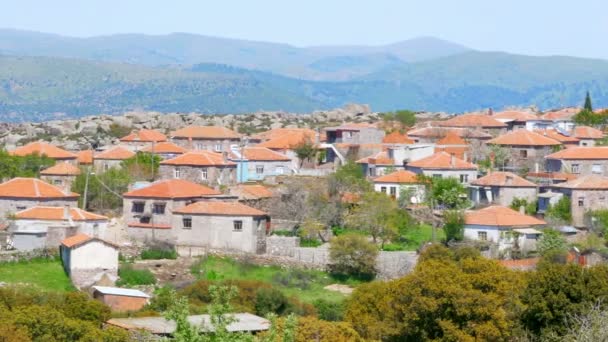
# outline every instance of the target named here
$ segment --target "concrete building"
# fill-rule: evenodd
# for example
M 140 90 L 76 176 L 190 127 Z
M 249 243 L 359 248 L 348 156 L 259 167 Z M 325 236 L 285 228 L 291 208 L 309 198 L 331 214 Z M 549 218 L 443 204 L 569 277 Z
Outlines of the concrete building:
M 393 171 L 397 168 L 403 168 L 403 165 L 395 165 L 395 161 L 389 157 L 389 152 L 383 151 L 375 154 L 371 156 L 357 160 L 356 163 L 360 165 L 363 169 L 364 174 L 368 177 L 373 177 L 382 176 L 387 174 Z
M 495 119 L 506 124 L 507 126 L 507 130 L 510 131 L 520 129 L 528 129 L 527 123 L 533 121 L 539 120 L 541 118 L 539 116 L 533 113 L 520 111 L 507 110 L 502 112 L 497 113 L 492 116 Z
M 171 140 L 176 144 L 190 150 L 221 152 L 229 152 L 231 145 L 236 144 L 238 145 L 241 139 L 241 135 L 225 127 L 209 126 L 190 126 L 174 131 L 171 135 Z
M 324 129 L 327 139 L 327 143 L 333 144 L 337 143 L 356 144 L 376 144 L 381 143 L 386 133 L 381 129 L 377 128 L 374 124 L 364 123 L 348 123 L 335 127 L 328 127 Z
M 404 170 L 400 170 L 389 174 L 375 178 L 373 181 L 375 191 L 384 193 L 398 200 L 402 194 L 407 194 L 409 197 L 409 202 L 414 204 L 421 203 L 425 197 L 425 187 L 420 181 L 415 173 Z
M 603 139 L 604 135 L 602 131 L 598 129 L 587 126 L 576 126 L 570 134 L 580 141 L 580 146 L 595 146 L 598 140 Z
M 73 183 L 76 178 L 81 172 L 79 168 L 73 164 L 66 162 L 61 162 L 40 172 L 40 178 L 45 181 L 56 186 L 61 188 L 65 191 L 70 191 Z
M 408 131 L 406 135 L 417 143 L 434 143 L 442 139 L 452 132 L 469 142 L 483 142 L 492 139 L 492 135 L 478 128 L 466 128 L 444 127 L 426 126 L 428 127 L 419 127 Z
M 457 115 L 447 120 L 438 122 L 437 125 L 440 127 L 459 128 L 474 129 L 480 129 L 483 131 L 488 133 L 493 136 L 497 136 L 506 132 L 508 125 L 494 118 L 490 115 L 481 113 L 469 113 L 467 114 Z
M 37 206 L 15 213 L 9 226 L 9 230 L 14 248 L 18 250 L 31 250 L 45 248 L 57 248 L 60 244 L 62 240 L 77 233 L 83 233 L 95 237 L 105 237 L 108 223 L 108 218 L 104 216 L 92 213 L 73 207 L 53 207 Z
M 464 235 L 465 239 L 483 241 L 487 241 L 497 245 L 499 251 L 516 250 L 524 252 L 536 251 L 536 243 L 538 239 L 543 233 L 537 229 L 545 227 L 547 222 L 524 214 L 506 207 L 498 206 L 491 206 L 486 208 L 474 211 L 469 211 L 465 213 L 465 220 Z
M 224 185 L 231 185 L 235 184 L 237 180 L 236 176 L 237 164 L 229 160 L 227 152 L 219 153 L 203 150 L 194 152 L 188 152 L 171 159 L 160 162 L 159 173 L 161 179 L 183 179 L 192 182 L 211 186 Z
M 440 152 L 428 157 L 406 164 L 406 169 L 418 174 L 424 174 L 425 176 L 437 178 L 447 178 L 452 177 L 457 179 L 463 184 L 468 184 L 477 178 L 478 171 L 476 165 L 455 157 L 445 152 Z
M 142 152 L 151 153 L 160 156 L 161 160 L 166 160 L 174 158 L 189 151 L 185 148 L 177 145 L 171 142 L 161 142 L 142 148 L 141 150 Z
M 93 294 L 92 292 L 93 298 L 108 306 L 114 312 L 133 312 L 142 309 L 149 301 L 150 296 L 143 292 L 135 289 L 129 289 L 101 286 L 92 286 Z
M 299 147 L 309 143 L 319 150 L 325 149 L 319 141 L 319 134 L 311 130 L 293 129 L 286 129 L 282 130 L 274 129 L 272 134 L 266 134 L 267 139 L 256 145 L 256 147 L 263 147 L 279 153 L 286 156 L 291 160 L 291 164 L 290 168 L 292 173 L 295 172 L 301 168 L 310 168 L 315 166 L 317 161 L 315 160 L 301 160 L 299 159 L 295 150 Z M 328 149 L 326 160 L 332 160 L 334 153 Z
M 105 276 L 111 279 L 117 279 L 118 265 L 118 257 L 119 251 L 117 246 L 106 241 L 83 234 L 77 234 L 61 241 L 60 253 L 64 269 L 76 287 L 81 289 L 89 287 Z
M 510 153 L 507 164 L 509 168 L 516 170 L 525 169 L 532 170 L 536 170 L 543 164 L 545 156 L 561 146 L 560 142 L 538 133 L 521 129 L 510 132 L 488 141 L 487 144 L 499 146 L 509 150 Z
M 565 108 L 559 110 L 547 112 L 540 117 L 542 121 L 543 120 L 550 123 L 550 127 L 556 128 L 565 131 L 571 131 L 575 126 L 574 120 L 574 116 L 579 112 L 580 112 L 580 108 Z
M 565 149 L 545 156 L 546 162 L 546 168 L 547 172 L 554 172 L 569 173 L 581 176 L 594 175 L 599 175 L 608 176 L 608 147 L 577 147 Z
M 279 153 L 264 147 L 240 147 L 233 145 L 231 154 L 229 159 L 237 164 L 237 182 L 241 183 L 249 181 L 261 181 L 267 178 L 291 174 L 291 159 L 285 155 Z
M 40 156 L 46 156 L 58 162 L 66 162 L 74 164 L 76 163 L 77 155 L 45 142 L 38 141 L 36 142 L 32 142 L 20 147 L 15 149 L 10 152 L 12 155 L 21 156 L 32 155 L 36 154 Z
M 98 172 L 104 172 L 112 168 L 120 168 L 122 163 L 122 162 L 135 156 L 135 152 L 132 151 L 120 146 L 116 146 L 108 149 L 95 155 L 93 162 L 93 168 Z
M 608 177 L 597 175 L 590 175 L 588 176 L 582 176 L 576 179 L 563 183 L 555 185 L 554 190 L 570 198 L 571 203 L 572 225 L 578 228 L 583 228 L 587 226 L 586 218 L 585 216 L 588 211 L 604 209 L 608 209 Z
M 510 172 L 492 172 L 487 175 L 479 178 L 470 183 L 469 192 L 471 201 L 478 205 L 483 205 L 494 204 L 509 207 L 515 198 L 524 199 L 530 203 L 536 200 L 538 189 L 537 185 L 517 175 Z
M 128 135 L 124 137 L 120 138 L 121 145 L 127 148 L 132 151 L 138 151 L 144 148 L 153 146 L 153 145 L 167 141 L 167 136 L 156 130 L 146 129 L 140 129 L 132 132 Z
M 19 211 L 38 206 L 65 207 L 63 206 L 77 207 L 77 203 L 79 194 L 67 191 L 38 179 L 32 178 L 15 178 L 0 184 L 0 222 L 4 221 L 10 216 Z

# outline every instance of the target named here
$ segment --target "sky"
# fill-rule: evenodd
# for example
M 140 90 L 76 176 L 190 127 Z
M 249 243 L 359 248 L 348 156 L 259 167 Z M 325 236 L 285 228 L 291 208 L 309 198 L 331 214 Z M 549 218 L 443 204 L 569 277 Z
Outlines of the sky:
M 0 11 L 0 27 L 31 30 L 80 37 L 126 33 L 165 34 L 179 32 L 252 40 L 287 43 L 297 46 L 328 45 L 380 45 L 422 36 L 432 36 L 455 42 L 478 50 L 507 52 L 532 55 L 566 55 L 608 59 L 608 0 L 357 0 L 214 0 L 17 0 L 3 0 Z

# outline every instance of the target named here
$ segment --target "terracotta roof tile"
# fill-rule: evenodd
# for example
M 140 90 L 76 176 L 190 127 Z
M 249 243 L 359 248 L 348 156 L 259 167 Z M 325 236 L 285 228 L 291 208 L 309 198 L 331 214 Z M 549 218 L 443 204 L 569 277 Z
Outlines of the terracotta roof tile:
M 598 129 L 587 126 L 576 126 L 573 131 L 574 138 L 575 137 L 579 139 L 600 139 L 604 136 L 602 131 Z
M 547 112 L 541 116 L 541 119 L 547 120 L 558 121 L 564 120 L 567 121 L 571 120 L 573 117 L 575 115 L 581 110 L 577 108 L 565 108 L 560 110 Z
M 251 137 L 253 139 L 265 141 L 279 138 L 290 135 L 295 135 L 309 139 L 310 141 L 314 141 L 317 133 L 313 130 L 304 128 L 276 128 L 267 131 L 256 134 Z
M 38 206 L 20 211 L 15 214 L 15 219 L 30 219 L 45 220 L 62 221 L 68 219 L 64 217 L 65 208 L 61 207 Z M 73 221 L 89 221 L 108 220 L 107 217 L 82 210 L 78 208 L 69 208 L 69 215 Z
M 425 158 L 411 162 L 407 164 L 408 166 L 415 167 L 423 169 L 477 169 L 476 165 L 463 160 L 453 156 L 445 152 L 440 152 Z
M 527 174 L 527 177 L 532 178 L 537 178 L 550 179 L 566 181 L 571 180 L 578 178 L 578 176 L 574 174 L 565 173 L 559 172 L 531 172 Z
M 469 211 L 465 213 L 465 225 L 472 225 L 496 226 L 503 227 L 516 227 L 537 226 L 546 225 L 546 222 L 531 216 L 519 213 L 519 212 L 509 208 L 501 206 L 491 206 L 486 208 L 474 211 Z
M 398 131 L 394 131 L 383 138 L 382 143 L 391 144 L 413 144 L 416 142 L 407 136 L 407 135 L 399 133 Z
M 562 183 L 556 184 L 555 187 L 562 188 L 573 189 L 604 190 L 608 189 L 608 177 L 601 176 L 597 175 L 587 175 L 589 176 L 584 176 Z
M 563 144 L 578 144 L 579 140 L 576 138 L 571 136 L 567 136 L 559 132 L 555 129 L 547 129 L 545 130 L 536 130 L 535 132 L 542 135 L 560 142 Z
M 26 145 L 17 148 L 11 152 L 13 155 L 22 156 L 34 154 L 45 155 L 50 158 L 55 159 L 75 159 L 77 158 L 76 154 L 72 153 L 50 144 L 45 142 L 37 141 L 39 142 L 32 142 Z
M 202 185 L 179 179 L 171 179 L 165 180 L 158 181 L 146 187 L 130 191 L 123 194 L 124 197 L 155 198 L 192 198 L 204 196 L 208 196 L 221 195 L 221 192 L 215 190 Z
M 399 170 L 389 174 L 378 177 L 373 180 L 374 183 L 420 183 L 416 174 L 410 171 L 404 170 Z
M 148 152 L 158 154 L 182 154 L 187 152 L 187 149 L 175 144 L 171 142 L 161 142 L 153 145 L 147 146 L 140 151 L 144 152 Z
M 471 185 L 484 186 L 491 186 L 514 187 L 538 187 L 535 183 L 529 181 L 517 175 L 510 172 L 500 172 L 496 171 L 475 180 L 471 182 Z
M 240 139 L 241 135 L 225 127 L 213 126 L 190 126 L 177 130 L 172 133 L 172 137 L 177 138 L 209 139 Z
M 355 162 L 361 164 L 382 165 L 393 165 L 396 163 L 390 158 L 389 157 L 388 152 L 384 151 L 375 154 L 371 156 L 360 159 Z
M 470 150 L 470 146 L 466 145 L 468 146 L 446 146 L 442 147 L 438 146 L 435 146 L 434 151 L 434 153 L 444 152 L 454 156 L 461 159 L 468 161 L 469 159 L 467 155 L 467 154 Z
M 137 228 L 157 229 L 172 229 L 171 225 L 165 224 L 160 224 L 144 223 L 136 222 L 132 222 L 127 224 L 128 227 Z
M 448 131 L 445 137 L 436 142 L 436 145 L 443 145 L 441 146 L 450 145 L 467 145 L 467 142 L 459 136 L 456 132 L 452 131 Z
M 237 202 L 204 201 L 199 201 L 174 211 L 175 214 L 189 214 L 194 215 L 198 214 L 203 215 L 212 215 L 245 216 L 267 216 L 265 212 L 259 210 Z
M 408 137 L 431 138 L 435 138 L 440 139 L 446 136 L 448 132 L 452 132 L 456 133 L 459 137 L 463 138 L 472 139 L 489 139 L 493 136 L 483 131 L 478 130 L 474 130 L 462 128 L 429 127 L 419 128 L 413 129 L 407 132 Z
M 256 199 L 269 198 L 273 197 L 273 192 L 265 186 L 256 184 L 243 184 L 231 188 L 230 190 L 231 194 L 239 196 L 239 199 L 249 200 L 252 199 Z
M 486 114 L 481 114 L 474 113 L 468 114 L 459 115 L 447 120 L 438 122 L 438 126 L 449 127 L 470 127 L 493 128 L 502 128 L 508 126 L 504 123 L 499 121 L 491 116 Z
M 41 175 L 48 175 L 69 176 L 75 176 L 80 174 L 80 169 L 72 164 L 65 162 L 60 162 L 55 165 L 48 168 L 40 172 Z
M 71 248 L 75 246 L 80 245 L 93 239 L 94 238 L 90 236 L 83 233 L 80 233 L 73 236 L 66 238 L 65 239 L 61 241 L 61 244 L 66 247 Z
M 79 164 L 87 165 L 88 164 L 92 164 L 93 162 L 93 153 L 95 153 L 91 150 L 83 150 L 85 151 L 81 151 L 77 152 L 77 160 Z
M 488 144 L 502 145 L 515 146 L 555 146 L 562 144 L 558 141 L 537 133 L 529 131 L 525 129 L 520 129 L 502 135 L 488 141 Z
M 124 137 L 119 140 L 125 142 L 163 142 L 167 140 L 166 136 L 157 130 L 141 129 L 142 130 L 135 131 Z
M 339 126 L 331 127 L 326 127 L 325 130 L 352 130 L 357 131 L 366 128 L 377 128 L 377 125 L 374 123 L 368 123 L 362 122 L 364 123 L 344 123 Z
M 504 112 L 497 113 L 492 116 L 494 118 L 499 120 L 502 119 L 511 121 L 524 122 L 532 120 L 538 120 L 539 116 L 529 112 L 517 111 L 502 111 Z
M 282 150 L 291 149 L 301 144 L 306 143 L 314 143 L 314 139 L 311 139 L 307 134 L 301 133 L 294 133 L 273 138 L 256 145 L 258 147 L 264 147 L 277 150 Z
M 125 160 L 135 156 L 134 152 L 124 148 L 120 146 L 116 146 L 100 153 L 94 156 L 95 159 L 106 160 Z
M 173 165 L 204 166 L 236 166 L 236 163 L 228 160 L 224 160 L 222 153 L 213 152 L 209 151 L 191 151 L 193 152 L 188 152 L 171 159 L 160 162 L 161 165 Z
M 268 148 L 255 146 L 257 147 L 245 147 L 243 150 L 244 157 L 249 160 L 256 161 L 290 161 L 291 159 L 285 155 L 279 153 L 272 150 Z
M 61 189 L 55 186 L 38 179 L 32 178 L 14 178 L 6 182 L 0 184 L 0 197 L 25 198 L 50 199 L 50 198 L 71 199 L 75 199 L 80 195 L 70 192 L 65 192 Z
M 346 203 L 353 204 L 359 203 L 361 199 L 361 195 L 357 193 L 353 192 L 344 192 L 341 197 L 340 199 L 342 203 Z
M 574 147 L 572 148 L 564 149 L 560 151 L 550 154 L 545 157 L 547 159 L 554 159 L 577 160 L 601 160 L 608 159 L 608 147 Z
M 519 259 L 509 260 L 499 260 L 499 263 L 503 266 L 510 269 L 517 270 L 528 270 L 536 268 L 537 265 L 540 260 L 540 257 L 536 257 L 534 258 Z

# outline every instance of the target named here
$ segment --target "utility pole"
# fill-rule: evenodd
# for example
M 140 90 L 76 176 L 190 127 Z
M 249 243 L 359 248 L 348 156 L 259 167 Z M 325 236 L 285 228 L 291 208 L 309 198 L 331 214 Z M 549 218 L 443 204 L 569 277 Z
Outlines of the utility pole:
M 86 169 L 85 185 L 83 197 L 82 209 L 85 210 L 86 210 L 87 204 L 88 190 L 89 180 L 90 170 L 90 166 L 87 166 Z

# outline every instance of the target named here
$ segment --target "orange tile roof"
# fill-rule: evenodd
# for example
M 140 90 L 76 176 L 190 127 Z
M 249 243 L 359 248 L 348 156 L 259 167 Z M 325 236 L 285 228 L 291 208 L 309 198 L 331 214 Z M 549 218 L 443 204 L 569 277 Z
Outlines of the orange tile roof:
M 65 192 L 61 189 L 55 186 L 38 179 L 32 178 L 14 178 L 6 182 L 0 184 L 0 197 L 23 198 L 34 199 L 32 198 L 41 199 L 48 199 L 52 198 L 65 199 L 75 199 L 80 195 L 70 192 Z
M 435 146 L 434 151 L 434 153 L 445 152 L 458 158 L 468 161 L 469 159 L 470 158 L 466 155 L 470 150 L 470 146 L 466 145 L 468 146 L 449 146 L 441 147 Z
M 120 139 L 120 141 L 125 142 L 163 142 L 167 140 L 166 136 L 160 132 L 156 130 L 144 129 L 139 130 L 131 132 L 130 134 Z
M 273 197 L 273 192 L 266 187 L 262 185 L 254 184 L 249 185 L 247 184 L 243 184 L 232 188 L 231 193 L 238 195 L 242 199 L 254 199 L 269 198 Z
M 520 122 L 524 122 L 532 120 L 538 120 L 539 116 L 529 112 L 515 111 L 510 111 L 505 111 L 498 113 L 494 114 L 492 117 L 496 119 L 503 119 L 515 121 Z
M 172 133 L 172 137 L 177 138 L 209 139 L 240 139 L 241 135 L 225 127 L 213 126 L 190 126 L 177 130 Z
M 142 223 L 138 222 L 132 222 L 127 224 L 128 227 L 138 228 L 157 229 L 171 229 L 171 225 L 165 224 Z
M 576 138 L 581 139 L 599 139 L 603 138 L 604 135 L 602 131 L 598 129 L 587 126 L 576 126 L 573 131 L 573 134 Z
M 572 148 L 564 149 L 554 153 L 545 156 L 546 159 L 554 159 L 577 160 L 601 160 L 608 159 L 608 147 L 574 147 Z
M 483 186 L 491 186 L 514 187 L 538 187 L 535 183 L 529 181 L 517 175 L 510 172 L 502 172 L 496 171 L 475 180 L 471 182 L 472 185 Z
M 83 233 L 79 233 L 75 235 L 67 238 L 61 241 L 61 244 L 66 247 L 71 248 L 75 246 L 80 245 L 93 239 L 94 238 L 90 236 Z
M 562 144 L 558 141 L 537 133 L 529 131 L 525 129 L 520 129 L 499 136 L 495 138 L 488 141 L 488 144 L 502 145 L 517 146 L 555 146 Z
M 60 221 L 67 220 L 64 216 L 65 208 L 61 207 L 38 206 L 20 211 L 15 214 L 15 219 L 26 219 L 47 220 Z M 88 221 L 109 220 L 106 216 L 99 215 L 76 208 L 70 208 L 69 211 L 70 218 L 74 221 Z
M 497 226 L 502 227 L 521 227 L 546 225 L 545 221 L 536 218 L 532 216 L 526 215 L 507 207 L 499 206 L 491 206 L 486 208 L 474 211 L 469 211 L 465 213 L 465 225 L 472 225 Z
M 244 157 L 249 160 L 256 161 L 290 161 L 291 159 L 284 155 L 264 147 L 260 147 L 256 146 L 257 147 L 245 147 L 243 150 Z
M 407 132 L 408 137 L 441 138 L 446 136 L 448 132 L 454 132 L 459 136 L 463 138 L 474 139 L 489 139 L 493 136 L 483 131 L 478 130 L 474 130 L 462 128 L 456 128 L 434 127 L 424 127 L 420 128 L 413 129 Z
M 305 128 L 276 128 L 267 131 L 255 134 L 250 138 L 265 141 L 283 137 L 287 135 L 297 135 L 309 139 L 310 141 L 314 141 L 316 136 L 316 132 L 314 130 Z
M 94 156 L 95 159 L 106 160 L 125 160 L 135 156 L 135 152 L 131 151 L 120 146 L 115 147 L 111 148 L 100 153 Z
M 587 176 L 582 176 L 578 178 L 562 183 L 556 184 L 555 187 L 562 188 L 575 189 L 600 190 L 604 190 L 608 189 L 608 177 L 596 175 L 589 175 Z
M 160 162 L 161 165 L 168 165 L 201 166 L 236 166 L 236 163 L 228 160 L 224 160 L 222 153 L 220 153 L 209 151 L 191 151 L 193 152 L 188 152 L 171 159 Z
M 576 138 L 571 136 L 567 136 L 559 132 L 555 129 L 546 129 L 544 130 L 536 130 L 535 132 L 542 135 L 560 142 L 563 144 L 578 144 L 579 140 Z
M 436 145 L 443 145 L 441 146 L 450 145 L 467 145 L 467 142 L 459 136 L 456 132 L 452 131 L 448 131 L 445 137 L 436 142 Z
M 493 128 L 500 128 L 507 127 L 506 123 L 501 122 L 489 115 L 485 114 L 471 113 L 473 114 L 467 114 L 459 115 L 447 120 L 438 122 L 438 126 L 449 127 L 470 127 Z
M 80 174 L 80 169 L 72 164 L 66 162 L 62 162 L 43 170 L 39 173 L 42 175 L 56 175 L 61 176 L 65 175 L 70 176 L 75 176 Z
M 567 120 L 565 121 L 571 120 L 573 116 L 577 114 L 580 110 L 581 109 L 575 108 L 566 108 L 560 110 L 548 112 L 542 115 L 540 119 L 556 121 L 565 120 Z
M 383 138 L 382 143 L 393 144 L 413 144 L 416 142 L 407 136 L 407 135 L 399 133 L 398 131 L 394 131 Z
M 399 170 L 389 174 L 378 177 L 373 180 L 374 183 L 420 183 L 416 174 L 410 171 L 404 170 Z
M 174 214 L 205 215 L 217 215 L 240 216 L 266 216 L 266 213 L 238 202 L 203 201 L 199 201 L 174 211 Z
M 343 123 L 342 125 L 334 127 L 326 127 L 325 130 L 359 130 L 365 128 L 377 128 L 377 125 L 373 123 L 368 123 L 362 122 L 364 123 Z
M 93 162 L 93 151 L 91 150 L 83 150 L 85 151 L 81 151 L 77 152 L 77 160 L 79 164 L 92 164 Z
M 148 186 L 140 189 L 132 190 L 123 194 L 124 197 L 163 198 L 191 198 L 205 196 L 221 195 L 221 192 L 215 190 L 199 184 L 179 179 L 169 179 L 155 182 Z
M 537 257 L 533 258 L 520 259 L 508 260 L 499 260 L 499 263 L 503 266 L 510 269 L 519 270 L 526 270 L 535 268 L 540 260 L 540 257 Z
M 50 158 L 55 159 L 75 159 L 78 157 L 73 153 L 69 152 L 60 148 L 45 142 L 37 141 L 39 142 L 32 142 L 26 145 L 17 148 L 10 153 L 17 156 L 24 156 L 32 154 L 45 155 Z
M 189 150 L 171 142 L 160 142 L 153 145 L 147 146 L 140 151 L 144 152 L 148 152 L 158 154 L 180 154 L 185 153 Z
M 353 192 L 344 192 L 341 197 L 341 202 L 344 203 L 354 204 L 359 203 L 361 199 L 361 195 L 357 193 Z
M 382 151 L 375 154 L 371 156 L 360 159 L 355 162 L 361 164 L 382 165 L 394 165 L 395 163 L 389 156 L 387 152 L 386 151 Z
M 578 178 L 578 176 L 574 174 L 565 173 L 559 172 L 530 172 L 525 176 L 532 178 L 542 178 L 560 180 L 566 181 L 571 180 Z
M 415 161 L 411 162 L 407 164 L 408 166 L 415 167 L 423 169 L 477 169 L 476 165 L 463 160 L 453 156 L 445 152 L 440 152 L 432 155 L 428 157 Z
M 314 143 L 314 139 L 312 139 L 304 133 L 295 133 L 277 137 L 260 143 L 255 146 L 260 147 L 264 147 L 272 149 L 280 149 L 282 150 L 291 149 L 301 144 L 308 143 Z

